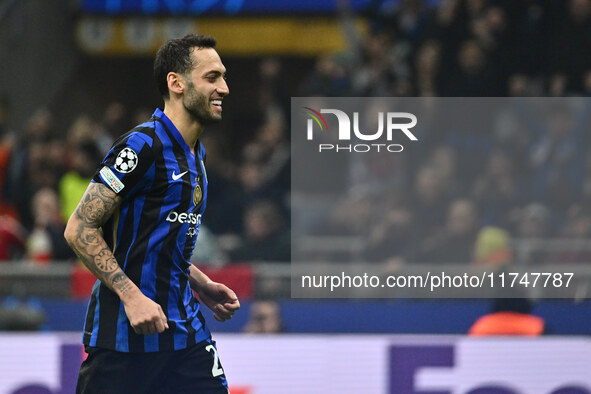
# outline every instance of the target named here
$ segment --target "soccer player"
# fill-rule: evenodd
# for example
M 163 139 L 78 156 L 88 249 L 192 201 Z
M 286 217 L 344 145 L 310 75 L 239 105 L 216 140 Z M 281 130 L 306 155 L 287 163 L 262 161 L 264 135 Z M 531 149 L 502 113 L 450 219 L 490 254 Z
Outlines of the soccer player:
M 83 340 L 88 356 L 81 366 L 77 386 L 77 393 L 228 393 L 227 383 L 213 340 L 191 289 L 196 291 L 200 300 L 212 310 L 217 321 L 230 319 L 240 305 L 235 293 L 224 285 L 212 281 L 189 262 L 206 204 L 208 182 L 205 167 L 205 150 L 199 139 L 205 125 L 221 120 L 223 99 L 229 92 L 225 79 L 226 70 L 216 50 L 214 37 L 190 34 L 183 38 L 168 41 L 158 51 L 154 64 L 154 72 L 164 103 L 164 110 L 157 109 L 150 120 L 136 127 L 117 140 L 101 164 L 67 225 L 65 237 L 78 256 L 97 278 L 89 303 L 84 330 Z

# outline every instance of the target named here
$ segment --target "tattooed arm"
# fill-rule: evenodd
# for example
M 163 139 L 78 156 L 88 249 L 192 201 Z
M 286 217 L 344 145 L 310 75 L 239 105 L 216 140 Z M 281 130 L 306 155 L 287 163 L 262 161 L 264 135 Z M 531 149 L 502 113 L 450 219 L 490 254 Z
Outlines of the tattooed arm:
M 97 278 L 119 296 L 124 305 L 126 313 L 132 327 L 136 333 L 145 335 L 159 333 L 168 328 L 167 319 L 159 305 L 141 293 L 140 289 L 132 282 L 119 266 L 112 252 L 108 247 L 99 229 L 109 218 L 121 203 L 122 198 L 106 186 L 100 183 L 90 183 L 75 211 L 69 220 L 64 235 L 68 243 L 80 259 Z

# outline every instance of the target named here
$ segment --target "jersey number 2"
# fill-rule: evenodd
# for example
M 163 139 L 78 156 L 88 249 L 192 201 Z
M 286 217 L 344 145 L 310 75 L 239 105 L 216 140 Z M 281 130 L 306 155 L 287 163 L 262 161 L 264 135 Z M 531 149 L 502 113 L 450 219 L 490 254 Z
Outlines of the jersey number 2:
M 219 359 L 216 348 L 212 345 L 209 345 L 204 348 L 209 352 L 213 352 L 214 358 L 213 366 L 212 369 L 212 373 L 213 377 L 216 377 L 221 375 L 225 373 L 219 364 Z

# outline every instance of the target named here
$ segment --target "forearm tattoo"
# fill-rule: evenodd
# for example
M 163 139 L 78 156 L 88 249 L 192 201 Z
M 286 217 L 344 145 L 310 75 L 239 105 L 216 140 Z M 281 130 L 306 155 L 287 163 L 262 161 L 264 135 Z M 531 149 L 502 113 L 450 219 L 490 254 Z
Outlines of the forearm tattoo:
M 111 251 L 107 249 L 103 249 L 94 257 L 94 261 L 97 268 L 104 272 L 109 273 L 115 271 L 118 265 Z
M 131 289 L 132 288 L 131 281 L 124 272 L 119 272 L 115 274 L 114 274 L 111 280 L 112 285 L 123 293 L 125 293 Z
M 99 229 L 110 217 L 121 202 L 121 198 L 105 186 L 98 183 L 91 183 L 74 212 L 75 236 L 70 242 L 72 248 L 80 259 L 90 270 L 93 274 L 114 291 L 124 294 L 133 288 L 131 281 L 119 266 L 113 254 L 100 234 Z

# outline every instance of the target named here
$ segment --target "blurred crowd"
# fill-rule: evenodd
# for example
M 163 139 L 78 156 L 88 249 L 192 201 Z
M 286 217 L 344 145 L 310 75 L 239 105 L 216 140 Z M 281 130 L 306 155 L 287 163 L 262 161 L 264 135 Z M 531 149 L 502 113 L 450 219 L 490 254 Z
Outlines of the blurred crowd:
M 459 97 L 591 95 L 591 54 L 588 49 L 591 42 L 591 3 L 587 0 L 528 0 L 516 1 L 494 0 L 441 0 L 436 2 L 420 0 L 402 0 L 398 1 L 375 1 L 369 12 L 370 32 L 366 38 L 358 38 L 359 44 L 347 54 L 328 54 L 318 59 L 314 71 L 304 81 L 300 89 L 301 96 L 455 96 Z
M 290 261 L 290 181 L 289 96 L 365 96 L 428 97 L 589 96 L 591 91 L 591 0 L 534 0 L 512 1 L 476 0 L 378 2 L 368 10 L 369 34 L 352 41 L 348 52 L 319 56 L 311 70 L 303 70 L 297 93 L 285 93 L 282 79 L 301 77 L 282 74 L 282 58 L 262 58 L 257 76 L 258 91 L 249 93 L 260 109 L 249 125 L 248 141 L 238 147 L 232 138 L 206 133 L 202 139 L 206 149 L 209 181 L 208 206 L 194 256 L 195 261 L 219 265 L 232 261 Z M 369 235 L 363 258 L 373 261 L 400 260 L 410 262 L 468 262 L 501 263 L 512 259 L 510 239 L 564 238 L 591 239 L 591 145 L 584 127 L 590 123 L 576 124 L 577 116 L 569 114 L 548 127 L 502 130 L 491 133 L 448 133 L 429 140 L 422 160 L 408 164 L 408 186 L 381 196 L 377 205 L 374 195 L 353 195 L 333 204 L 334 227 L 339 225 L 344 209 L 358 216 L 357 227 Z M 11 101 L 2 97 L 0 111 L 0 260 L 69 261 L 76 259 L 62 238 L 65 223 L 114 139 L 150 117 L 151 110 L 132 110 L 132 103 L 111 102 L 98 118 L 80 113 L 65 131 L 55 129 L 55 114 L 44 108 L 32 112 L 28 121 L 12 130 L 7 127 Z M 591 253 L 585 252 L 527 254 L 529 260 L 591 261 Z

